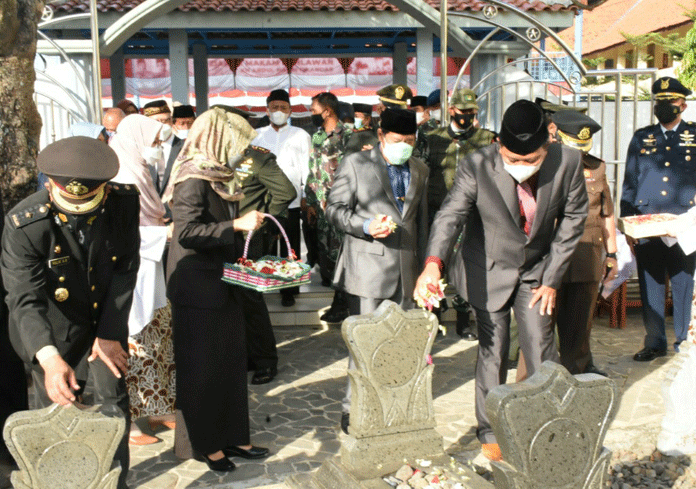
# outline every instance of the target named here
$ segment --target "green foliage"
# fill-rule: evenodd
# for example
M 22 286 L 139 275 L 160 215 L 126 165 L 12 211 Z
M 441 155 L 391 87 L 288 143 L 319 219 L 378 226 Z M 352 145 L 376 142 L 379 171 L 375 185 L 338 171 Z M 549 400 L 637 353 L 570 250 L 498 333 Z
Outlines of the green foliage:
M 696 27 L 692 26 L 685 36 L 686 49 L 682 58 L 682 63 L 678 73 L 679 80 L 688 88 L 693 90 L 696 86 Z
M 665 35 L 653 32 L 636 36 L 632 36 L 626 33 L 622 32 L 622 36 L 631 44 L 639 48 L 654 44 L 661 47 L 665 51 L 671 55 L 676 60 L 682 59 L 687 48 L 685 38 L 682 38 L 679 33 L 672 33 Z

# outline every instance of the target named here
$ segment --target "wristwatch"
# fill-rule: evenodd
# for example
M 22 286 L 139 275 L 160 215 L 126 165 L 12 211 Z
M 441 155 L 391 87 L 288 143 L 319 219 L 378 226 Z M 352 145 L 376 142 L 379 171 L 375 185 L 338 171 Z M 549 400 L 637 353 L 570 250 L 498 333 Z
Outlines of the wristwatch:
M 606 257 L 608 258 L 612 258 L 616 259 L 617 257 L 617 256 L 616 252 L 612 252 L 610 253 L 606 253 Z

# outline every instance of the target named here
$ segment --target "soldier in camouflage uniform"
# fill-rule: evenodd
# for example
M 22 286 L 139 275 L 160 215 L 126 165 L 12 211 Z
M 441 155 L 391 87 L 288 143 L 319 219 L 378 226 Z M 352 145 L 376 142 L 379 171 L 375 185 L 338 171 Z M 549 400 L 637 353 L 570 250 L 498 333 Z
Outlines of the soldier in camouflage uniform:
M 428 204 L 430 224 L 453 184 L 457 165 L 467 154 L 492 143 L 496 135 L 490 131 L 476 127 L 475 123 L 478 110 L 475 93 L 469 89 L 461 89 L 454 92 L 450 101 L 449 112 L 452 121 L 448 127 L 436 129 L 425 136 L 426 142 L 425 152 L 422 156 L 430 168 L 428 196 Z M 470 330 L 469 321 L 468 306 L 462 298 L 455 298 L 455 308 L 457 312 L 457 331 L 462 338 L 473 341 L 478 337 Z
M 310 169 L 305 191 L 306 197 L 303 201 L 302 208 L 307 215 L 307 220 L 310 226 L 316 226 L 320 271 L 323 283 L 331 283 L 335 266 L 343 236 L 339 231 L 329 224 L 324 213 L 326 206 L 328 193 L 333 184 L 335 173 L 345 153 L 345 147 L 353 132 L 337 119 L 338 101 L 334 94 L 324 92 L 313 97 L 311 107 L 313 124 L 319 128 L 312 138 L 312 151 L 309 161 Z M 328 322 L 340 322 L 348 316 L 348 303 L 344 292 L 336 291 L 332 305 L 328 312 L 323 315 L 321 319 Z

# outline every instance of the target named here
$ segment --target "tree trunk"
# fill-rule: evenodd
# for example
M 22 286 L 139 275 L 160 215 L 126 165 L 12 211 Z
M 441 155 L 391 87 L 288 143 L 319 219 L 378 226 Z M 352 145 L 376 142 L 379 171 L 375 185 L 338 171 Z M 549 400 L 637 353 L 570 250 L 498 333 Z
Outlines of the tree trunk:
M 34 67 L 34 60 L 36 52 L 37 28 L 45 2 L 40 0 L 0 0 L 0 189 L 2 193 L 4 207 L 7 211 L 24 198 L 34 192 L 36 183 L 36 160 L 42 121 L 33 100 L 35 76 Z

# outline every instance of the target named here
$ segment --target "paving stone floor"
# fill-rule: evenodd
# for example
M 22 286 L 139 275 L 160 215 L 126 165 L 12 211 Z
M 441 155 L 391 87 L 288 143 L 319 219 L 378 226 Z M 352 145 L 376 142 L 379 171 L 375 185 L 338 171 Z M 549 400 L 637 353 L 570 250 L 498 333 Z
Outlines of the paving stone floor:
M 266 486 L 279 487 L 287 475 L 315 470 L 324 460 L 338 452 L 342 434 L 338 425 L 341 409 L 340 402 L 346 382 L 347 352 L 338 326 L 305 326 L 290 325 L 275 327 L 279 350 L 279 375 L 272 383 L 260 386 L 249 385 L 252 443 L 270 448 L 272 456 L 261 462 L 233 459 L 238 467 L 236 471 L 223 475 L 208 471 L 204 463 L 195 461 L 178 461 L 173 454 L 173 431 L 157 432 L 162 442 L 145 447 L 132 447 L 129 483 L 132 489 L 175 489 L 213 487 L 241 489 Z M 632 361 L 631 356 L 642 347 L 643 329 L 638 310 L 629 310 L 628 327 L 624 330 L 608 329 L 608 318 L 597 318 L 593 335 L 593 350 L 596 365 L 617 382 L 622 394 L 618 415 L 607 435 L 605 445 L 614 450 L 631 450 L 640 454 L 654 446 L 662 417 L 663 405 L 660 389 L 666 365 L 675 353 L 646 364 Z M 462 461 L 473 459 L 481 450 L 474 434 L 474 368 L 477 342 L 460 341 L 451 326 L 447 336 L 437 338 L 433 352 L 435 367 L 433 383 L 437 428 L 444 437 L 446 451 Z M 515 371 L 511 369 L 509 380 L 514 380 Z

